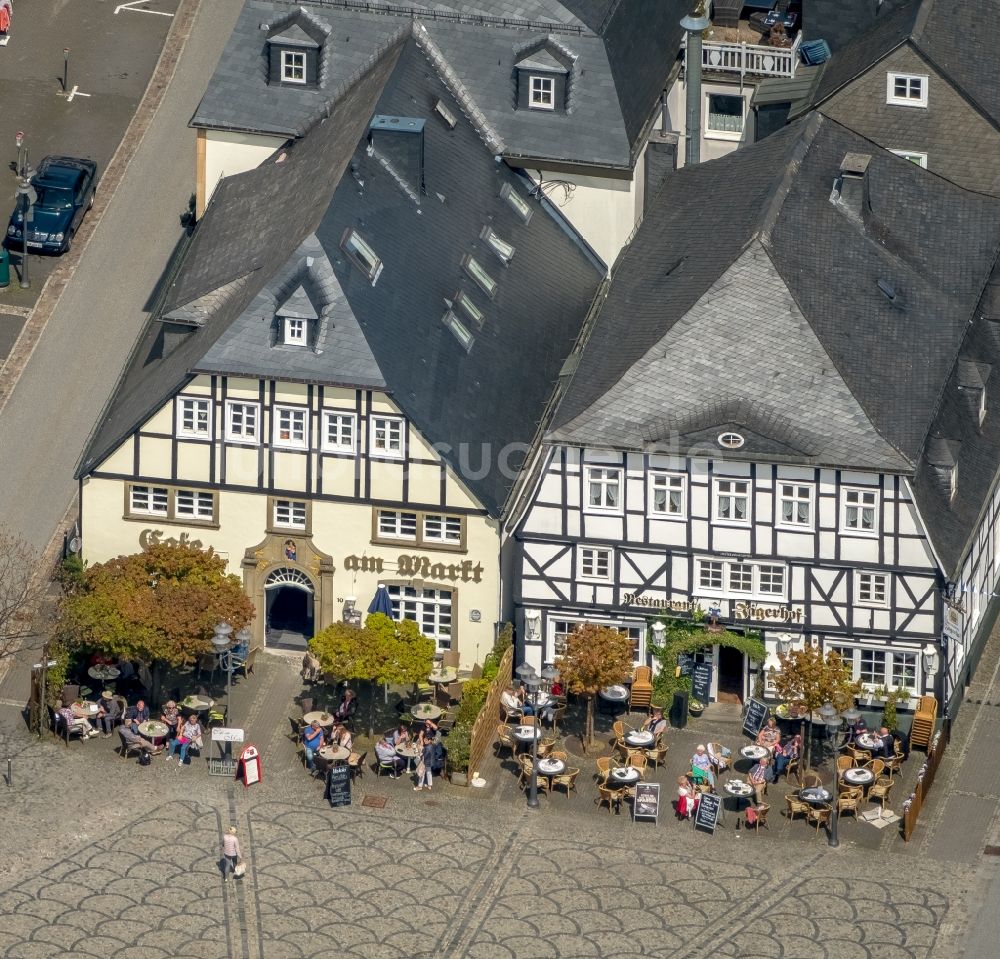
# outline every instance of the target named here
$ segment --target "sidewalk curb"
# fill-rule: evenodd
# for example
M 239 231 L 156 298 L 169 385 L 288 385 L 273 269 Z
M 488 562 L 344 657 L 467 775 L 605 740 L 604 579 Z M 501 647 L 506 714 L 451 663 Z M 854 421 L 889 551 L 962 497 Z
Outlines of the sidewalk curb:
M 124 177 L 130 163 L 140 146 L 164 97 L 190 34 L 201 0 L 180 0 L 155 68 L 133 116 L 101 180 L 94 205 L 76 236 L 74 245 L 46 280 L 38 298 L 11 351 L 0 367 L 0 416 L 4 410 L 66 288 Z

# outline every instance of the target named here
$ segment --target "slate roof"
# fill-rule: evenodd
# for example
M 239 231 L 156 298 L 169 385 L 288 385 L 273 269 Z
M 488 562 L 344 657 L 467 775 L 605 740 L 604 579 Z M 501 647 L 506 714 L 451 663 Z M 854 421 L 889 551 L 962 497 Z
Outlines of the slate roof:
M 545 160 L 627 169 L 679 51 L 682 31 L 678 23 L 689 7 L 689 0 L 510 0 L 506 2 L 435 2 L 418 0 L 392 5 L 304 0 L 302 8 L 330 31 L 322 50 L 320 82 L 317 87 L 268 86 L 264 26 L 288 17 L 291 5 L 281 0 L 247 0 L 204 96 L 191 121 L 193 126 L 301 137 L 356 74 L 417 22 L 425 28 L 427 42 L 440 52 L 447 70 L 471 97 L 463 106 L 469 114 L 485 117 L 494 133 L 498 150 L 512 158 Z M 566 114 L 515 109 L 515 63 L 521 50 L 549 36 L 575 58 Z M 380 13 L 366 12 L 364 7 L 381 8 Z
M 856 38 L 867 34 L 876 22 L 910 0 L 802 0 L 802 32 L 807 39 L 825 39 L 832 51 L 836 52 Z
M 79 474 L 84 475 L 198 371 L 385 389 L 430 443 L 436 444 L 486 509 L 498 515 L 513 480 L 494 465 L 516 444 L 508 466 L 518 468 L 518 448 L 527 448 L 604 272 L 575 236 L 528 196 L 527 184 L 484 146 L 478 130 L 466 120 L 414 38 L 388 50 L 319 124 L 285 151 L 254 170 L 223 180 L 199 226 L 164 307 L 165 322 L 153 321 L 86 452 Z M 424 192 L 403 190 L 399 181 L 367 147 L 367 128 L 374 114 L 424 118 Z M 320 318 L 317 336 L 307 349 L 280 346 L 274 314 L 291 297 L 300 308 L 303 294 Z M 459 290 L 470 296 L 485 316 L 482 328 L 466 320 L 475 340 L 468 353 L 442 320 Z M 375 285 L 345 256 L 340 244 L 347 228 L 356 229 L 384 263 Z M 462 271 L 462 257 L 472 254 L 498 283 L 492 300 Z M 516 249 L 506 268 L 480 237 L 487 225 Z M 499 191 L 506 184 L 532 205 L 531 222 L 523 223 Z M 190 313 L 190 302 L 205 304 L 191 333 L 174 332 L 168 317 Z M 432 110 L 439 97 L 460 120 L 452 130 Z M 484 476 L 466 475 L 484 462 L 494 464 Z M 181 344 L 164 350 L 164 330 Z
M 874 20 L 873 26 L 842 47 L 828 62 L 811 101 L 812 106 L 819 105 L 856 77 L 865 72 L 902 44 L 909 43 L 966 98 L 996 125 L 1000 127 L 1000 59 L 995 52 L 1000 46 L 1000 19 L 994 0 L 965 0 L 961 3 L 950 3 L 943 0 L 910 0 Z
M 859 469 L 911 471 L 917 463 L 971 316 L 1000 246 L 1000 201 L 972 194 L 885 151 L 817 113 L 754 145 L 668 177 L 630 246 L 623 253 L 573 379 L 555 415 L 550 441 L 618 448 L 647 449 L 685 434 L 683 421 L 711 402 L 746 403 L 760 411 L 755 429 L 770 415 L 780 427 L 770 437 L 800 451 L 792 460 Z M 831 202 L 831 189 L 847 153 L 869 154 L 870 211 L 856 221 Z M 895 304 L 878 289 L 879 279 L 895 288 Z M 753 458 L 758 451 L 750 444 L 731 457 Z M 719 412 L 719 426 L 732 422 L 732 412 Z M 783 425 L 791 423 L 801 435 L 795 440 Z

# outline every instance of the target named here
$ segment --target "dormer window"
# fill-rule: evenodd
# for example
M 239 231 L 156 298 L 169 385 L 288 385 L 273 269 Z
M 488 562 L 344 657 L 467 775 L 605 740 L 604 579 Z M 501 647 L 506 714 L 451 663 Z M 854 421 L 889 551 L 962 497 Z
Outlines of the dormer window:
M 554 109 L 555 81 L 553 77 L 541 76 L 530 76 L 529 106 L 534 109 L 545 109 L 550 110 Z
M 275 333 L 275 344 L 300 348 L 309 346 L 313 328 L 309 325 L 319 320 L 319 314 L 313 301 L 306 289 L 307 284 L 300 284 L 280 302 L 275 311 L 277 323 Z
M 545 111 L 565 111 L 570 75 L 576 57 L 550 36 L 530 44 L 516 56 L 515 63 L 517 78 L 517 106 L 522 109 Z
M 285 318 L 284 341 L 285 345 L 302 346 L 306 345 L 306 320 L 295 318 Z
M 928 76 L 897 73 L 887 73 L 887 104 L 927 108 L 928 104 Z
M 281 78 L 282 82 L 302 84 L 306 84 L 306 54 L 302 52 L 286 50 L 281 50 Z

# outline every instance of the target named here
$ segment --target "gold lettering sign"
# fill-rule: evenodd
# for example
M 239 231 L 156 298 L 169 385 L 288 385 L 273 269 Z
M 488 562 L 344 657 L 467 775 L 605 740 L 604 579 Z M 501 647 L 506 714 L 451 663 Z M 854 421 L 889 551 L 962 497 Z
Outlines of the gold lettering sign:
M 396 571 L 400 576 L 410 578 L 481 583 L 483 568 L 481 563 L 465 560 L 455 563 L 434 562 L 430 557 L 410 554 L 404 554 L 399 556 L 396 562 Z M 353 571 L 383 573 L 385 564 L 382 558 L 366 556 L 351 555 L 344 558 L 344 569 Z
M 143 550 L 162 543 L 170 546 L 187 545 L 197 549 L 204 548 L 201 539 L 191 539 L 188 533 L 182 531 L 178 538 L 170 537 L 164 538 L 163 530 L 145 529 L 140 532 L 139 540 L 140 546 Z
M 771 621 L 779 623 L 801 623 L 804 618 L 804 610 L 800 607 L 764 606 L 749 602 L 736 602 L 733 606 L 732 616 L 733 620 L 745 620 L 765 622 Z M 626 606 L 642 607 L 681 613 L 692 612 L 698 604 L 691 600 L 671 600 L 632 593 L 624 593 L 622 603 Z

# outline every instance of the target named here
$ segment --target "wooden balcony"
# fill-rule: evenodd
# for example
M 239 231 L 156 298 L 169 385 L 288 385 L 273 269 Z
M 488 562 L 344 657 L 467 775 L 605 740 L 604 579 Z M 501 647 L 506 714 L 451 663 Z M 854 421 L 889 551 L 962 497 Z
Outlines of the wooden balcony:
M 703 41 L 702 54 L 702 65 L 704 73 L 718 73 L 767 78 L 772 77 L 794 78 L 799 61 L 799 47 L 802 34 L 798 34 L 790 48 L 781 48 L 741 42 L 729 42 L 709 40 Z

